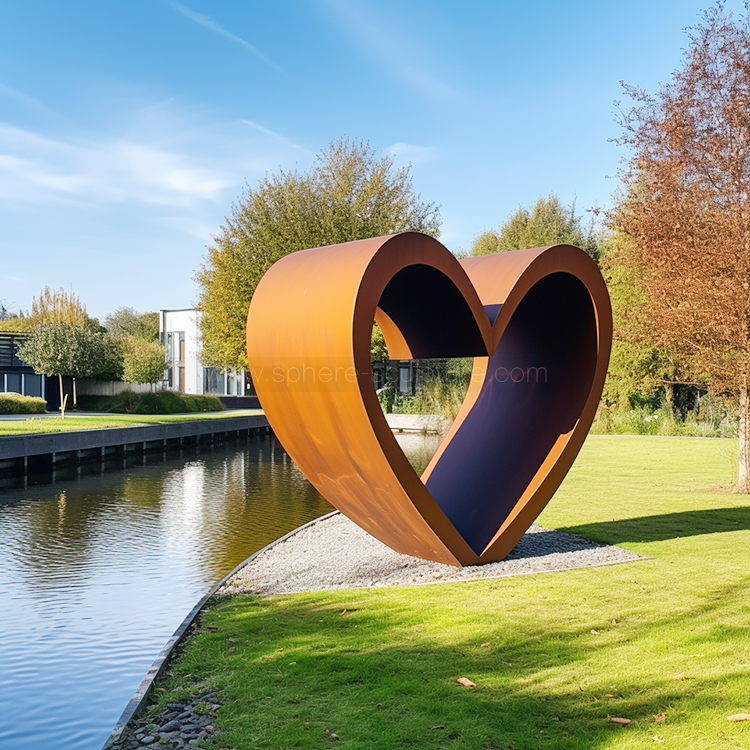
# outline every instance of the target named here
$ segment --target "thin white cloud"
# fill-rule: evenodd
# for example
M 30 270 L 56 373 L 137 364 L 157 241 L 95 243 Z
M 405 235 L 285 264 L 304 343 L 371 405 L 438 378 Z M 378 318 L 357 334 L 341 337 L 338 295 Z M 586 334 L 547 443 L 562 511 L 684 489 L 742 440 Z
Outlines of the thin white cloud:
M 294 142 L 288 138 L 272 130 L 258 124 L 250 120 L 244 119 L 240 121 L 246 125 L 265 135 L 266 135 L 282 142 L 287 145 L 311 155 L 314 153 L 302 146 Z
M 16 204 L 43 204 L 47 201 L 95 205 L 106 203 L 133 203 L 177 206 L 190 208 L 207 201 L 215 203 L 221 200 L 223 191 L 236 181 L 227 175 L 199 165 L 194 157 L 167 151 L 142 142 L 117 138 L 74 143 L 49 139 L 32 132 L 0 123 L 0 196 Z
M 191 20 L 216 34 L 225 38 L 244 47 L 262 61 L 269 66 L 282 73 L 281 68 L 251 43 L 227 30 L 207 16 L 192 10 L 186 7 L 180 3 L 172 0 L 169 4 L 172 8 Z
M 437 151 L 434 147 L 428 146 L 420 146 L 401 142 L 397 142 L 384 149 L 384 153 L 393 157 L 398 161 L 410 162 L 413 164 L 423 163 L 437 158 Z
M 363 3 L 355 3 L 350 0 L 323 0 L 324 6 L 328 7 L 330 17 L 339 25 L 358 50 L 364 51 L 380 65 L 389 69 L 398 78 L 406 83 L 421 94 L 440 99 L 453 99 L 462 98 L 463 94 L 424 68 L 425 62 L 429 56 L 421 49 L 410 35 L 397 32 L 398 26 L 388 23 Z

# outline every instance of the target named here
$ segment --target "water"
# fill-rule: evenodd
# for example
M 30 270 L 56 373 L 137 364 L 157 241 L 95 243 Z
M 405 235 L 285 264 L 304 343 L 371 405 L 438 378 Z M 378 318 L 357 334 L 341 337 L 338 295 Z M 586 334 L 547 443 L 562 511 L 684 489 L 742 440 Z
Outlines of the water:
M 224 449 L 170 459 L 138 458 L 136 466 L 102 473 L 99 466 L 83 470 L 96 472 L 95 476 L 74 476 L 21 490 L 0 490 L 0 749 L 5 750 L 99 750 L 160 649 L 206 590 L 252 553 L 292 529 L 331 510 L 271 436 Z

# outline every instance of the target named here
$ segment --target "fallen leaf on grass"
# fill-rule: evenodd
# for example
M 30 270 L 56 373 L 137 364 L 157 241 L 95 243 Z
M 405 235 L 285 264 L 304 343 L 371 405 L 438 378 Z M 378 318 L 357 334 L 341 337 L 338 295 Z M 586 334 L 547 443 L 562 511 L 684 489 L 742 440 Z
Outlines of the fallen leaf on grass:
M 616 695 L 609 693 L 608 693 L 604 695 L 604 698 L 610 698 L 608 699 L 616 698 Z
M 328 729 L 325 729 L 324 732 L 327 735 L 332 739 L 337 741 L 341 739 L 340 736 L 335 733 L 330 732 Z
M 666 722 L 666 718 L 667 718 L 665 713 L 661 713 L 659 714 L 654 716 L 654 721 L 658 723 L 662 723 Z
M 630 719 L 619 717 L 609 717 L 609 723 L 615 724 L 621 726 L 627 726 L 632 723 Z
M 443 725 L 436 725 L 431 727 L 430 726 L 430 730 L 441 730 L 445 728 L 445 726 Z
M 465 687 L 470 688 L 476 687 L 476 684 L 471 680 L 465 677 L 461 677 L 456 680 L 457 683 Z
M 590 630 L 591 634 L 595 635 L 599 634 L 599 631 L 594 629 Z
M 659 735 L 655 735 L 652 737 L 653 741 L 660 743 L 665 741 L 664 737 Z
M 685 674 L 686 673 L 682 672 L 680 673 L 672 676 L 668 678 L 669 680 L 676 681 L 684 681 L 685 679 Z
M 491 645 L 490 642 L 485 642 L 481 644 L 480 645 L 481 648 L 486 648 L 490 646 Z
M 727 717 L 728 721 L 733 722 L 742 722 L 750 720 L 750 713 L 738 713 L 740 714 L 731 715 Z

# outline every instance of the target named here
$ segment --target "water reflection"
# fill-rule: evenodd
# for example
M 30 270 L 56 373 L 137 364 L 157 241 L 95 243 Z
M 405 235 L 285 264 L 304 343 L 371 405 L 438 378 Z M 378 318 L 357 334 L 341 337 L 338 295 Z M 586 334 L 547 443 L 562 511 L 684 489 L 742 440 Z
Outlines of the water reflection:
M 0 490 L 0 747 L 18 750 L 99 750 L 144 674 L 168 638 L 207 589 L 252 553 L 292 529 L 331 510 L 272 437 L 262 437 L 231 447 L 165 459 L 160 456 L 129 457 L 127 470 L 103 471 L 101 465 L 67 469 L 69 478 L 22 489 Z M 407 435 L 398 437 L 419 473 L 423 470 L 440 441 L 436 436 Z
M 15 749 L 98 750 L 161 647 L 206 589 L 250 554 L 286 532 L 330 510 L 274 440 L 268 437 L 246 442 L 242 449 L 231 448 L 154 463 L 153 456 L 129 469 L 0 492 L 0 608 L 0 747 Z

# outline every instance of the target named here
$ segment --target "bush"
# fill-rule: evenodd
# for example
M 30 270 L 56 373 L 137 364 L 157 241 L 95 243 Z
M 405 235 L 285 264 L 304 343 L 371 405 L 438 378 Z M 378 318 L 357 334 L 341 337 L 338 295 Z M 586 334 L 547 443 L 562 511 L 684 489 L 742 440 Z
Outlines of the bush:
M 41 398 L 28 396 L 12 393 L 0 393 L 0 414 L 29 414 L 46 413 L 47 402 Z
M 432 415 L 438 415 L 453 421 L 457 415 L 465 397 L 467 388 L 463 384 L 430 377 L 426 379 L 415 395 L 401 397 L 394 406 L 393 411 L 398 413 Z
M 610 409 L 603 405 L 600 406 L 590 431 L 593 434 L 620 434 L 707 437 L 737 437 L 738 417 L 736 410 L 726 406 L 719 396 L 703 396 L 696 408 L 688 412 L 684 420 L 675 418 L 670 408 L 666 404 L 655 410 L 642 405 L 626 411 Z
M 79 397 L 79 401 L 84 408 L 109 413 L 146 414 L 167 414 L 220 411 L 225 408 L 217 397 L 208 395 L 190 395 L 165 390 L 163 391 L 138 393 L 131 391 L 125 391 L 115 396 Z

